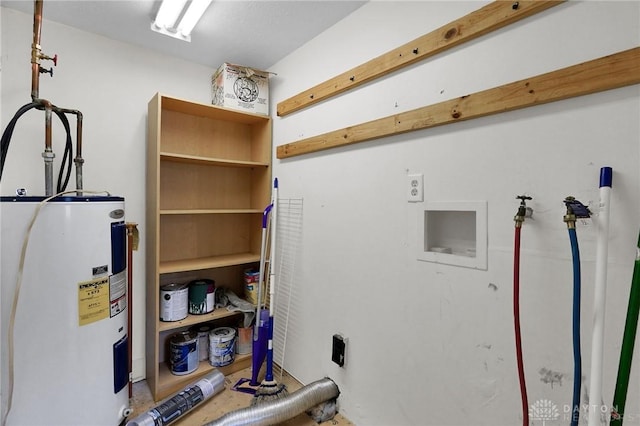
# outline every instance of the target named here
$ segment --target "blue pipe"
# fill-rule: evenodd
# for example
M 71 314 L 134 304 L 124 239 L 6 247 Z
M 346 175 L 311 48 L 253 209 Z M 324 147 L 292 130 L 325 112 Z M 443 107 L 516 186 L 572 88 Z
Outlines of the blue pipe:
M 568 229 L 571 246 L 573 265 L 573 344 L 574 366 L 574 380 L 572 406 L 571 426 L 577 426 L 579 421 L 580 407 L 581 375 L 582 375 L 581 360 L 580 337 L 580 314 L 581 282 L 580 257 L 576 229 L 570 226 Z

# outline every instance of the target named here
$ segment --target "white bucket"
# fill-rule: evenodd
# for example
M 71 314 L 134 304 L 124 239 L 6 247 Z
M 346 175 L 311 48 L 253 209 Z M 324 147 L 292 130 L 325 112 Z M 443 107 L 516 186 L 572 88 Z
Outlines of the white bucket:
M 204 361 L 208 360 L 209 356 L 209 334 L 212 329 L 212 326 L 208 324 L 197 324 L 199 325 L 192 326 L 189 330 L 197 334 L 198 338 L 199 354 L 199 361 Z
M 210 364 L 215 367 L 220 367 L 228 365 L 234 362 L 235 358 L 235 329 L 228 327 L 220 327 L 211 331 L 209 335 L 209 354 Z

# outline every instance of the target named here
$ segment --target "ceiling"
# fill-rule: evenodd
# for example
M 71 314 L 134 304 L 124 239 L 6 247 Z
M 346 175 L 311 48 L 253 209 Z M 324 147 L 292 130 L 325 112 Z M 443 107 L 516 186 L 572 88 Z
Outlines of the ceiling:
M 364 4 L 364 1 L 336 0 L 289 0 L 285 1 L 265 0 L 214 0 L 192 33 L 190 43 L 159 34 L 150 30 L 150 25 L 160 5 L 160 0 L 44 0 L 42 39 L 46 40 L 46 21 L 50 20 L 82 30 L 102 35 L 108 38 L 144 47 L 175 57 L 214 68 L 225 62 L 234 63 L 265 70 Z M 34 2 L 27 0 L 0 0 L 1 6 L 33 14 Z

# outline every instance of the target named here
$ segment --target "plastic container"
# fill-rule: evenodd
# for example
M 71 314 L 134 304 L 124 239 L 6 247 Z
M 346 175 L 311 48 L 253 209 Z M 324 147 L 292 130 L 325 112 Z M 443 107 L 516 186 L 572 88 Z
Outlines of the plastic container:
M 209 334 L 213 328 L 210 324 L 198 324 L 193 326 L 189 329 L 191 332 L 196 333 L 198 337 L 199 353 L 199 361 L 205 361 L 209 359 Z
M 252 345 L 253 327 L 247 327 L 245 328 L 241 327 L 237 327 L 236 350 L 236 354 L 247 354 L 251 353 L 252 349 Z

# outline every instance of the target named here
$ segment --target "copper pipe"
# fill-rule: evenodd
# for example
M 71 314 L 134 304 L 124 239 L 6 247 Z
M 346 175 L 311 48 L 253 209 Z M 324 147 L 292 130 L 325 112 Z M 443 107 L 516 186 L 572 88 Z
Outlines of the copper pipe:
M 80 111 L 76 111 L 77 123 L 76 150 L 76 158 L 75 156 L 74 161 L 76 168 L 76 188 L 81 190 L 83 187 L 83 166 L 84 160 L 82 157 L 82 143 L 83 121 L 83 116 Z
M 34 9 L 33 32 L 33 40 L 31 54 L 31 65 L 32 81 L 31 96 L 33 101 L 39 98 L 39 76 L 41 52 L 40 40 L 41 40 L 42 19 L 43 5 L 43 0 L 35 0 Z
M 46 100 L 42 100 L 42 103 L 45 109 L 45 150 L 51 150 L 52 148 L 52 106 L 50 102 Z
M 57 108 L 56 106 L 56 110 L 61 112 L 65 114 L 71 114 L 76 115 L 77 123 L 77 131 L 76 133 L 77 141 L 76 154 L 77 152 L 76 158 L 82 160 L 82 141 L 83 119 L 83 114 L 79 110 L 63 108 Z
M 135 244 L 134 241 L 134 234 L 138 223 L 130 223 L 125 223 L 127 235 L 127 252 L 128 256 L 127 263 L 127 308 L 128 320 L 127 324 L 128 348 L 128 362 L 129 382 L 128 384 L 129 398 L 133 398 L 132 379 L 132 330 L 133 314 L 132 316 L 133 306 L 132 294 L 133 290 L 133 253 Z
M 76 115 L 77 122 L 76 133 L 76 155 L 73 161 L 75 165 L 76 169 L 76 189 L 83 190 L 83 175 L 82 168 L 84 163 L 84 159 L 82 157 L 82 144 L 83 122 L 83 115 L 80 111 L 76 110 L 67 109 L 61 108 L 56 109 L 63 113 L 68 114 L 72 114 Z M 79 191 L 78 195 L 82 195 L 80 191 Z
M 43 15 L 43 0 L 34 0 L 33 37 L 31 56 L 32 82 L 31 96 L 33 102 L 38 104 L 38 109 L 45 109 L 45 150 L 42 155 L 45 161 L 45 189 L 47 195 L 53 195 L 53 159 L 55 155 L 52 150 L 51 114 L 52 110 L 66 114 L 70 113 L 76 115 L 77 120 L 76 145 L 76 156 L 74 159 L 76 170 L 76 189 L 82 190 L 83 186 L 83 179 L 82 166 L 84 162 L 82 155 L 82 143 L 83 117 L 81 111 L 54 107 L 49 100 L 39 99 L 39 81 L 41 68 L 40 63 L 41 59 L 53 60 L 55 66 L 57 63 L 57 54 L 52 58 L 41 53 L 41 35 Z M 82 195 L 80 191 L 77 195 Z
M 45 194 L 48 196 L 53 195 L 53 160 L 55 156 L 52 150 L 52 111 L 53 107 L 50 101 L 39 98 L 39 77 L 41 53 L 41 48 L 40 44 L 42 24 L 43 0 L 35 0 L 34 5 L 33 34 L 33 39 L 31 53 L 32 86 L 31 93 L 32 101 L 39 104 L 45 111 L 45 149 L 42 155 L 45 165 Z
M 52 106 L 50 102 L 46 100 L 37 100 L 45 107 L 45 149 L 42 155 L 45 165 L 45 195 L 50 196 L 54 194 L 53 189 L 53 161 L 55 157 L 52 148 Z
M 76 145 L 77 143 L 76 150 L 76 162 L 79 161 L 82 163 L 85 161 L 82 158 L 82 142 L 83 120 L 83 114 L 79 111 L 75 111 L 77 118 L 77 138 Z

